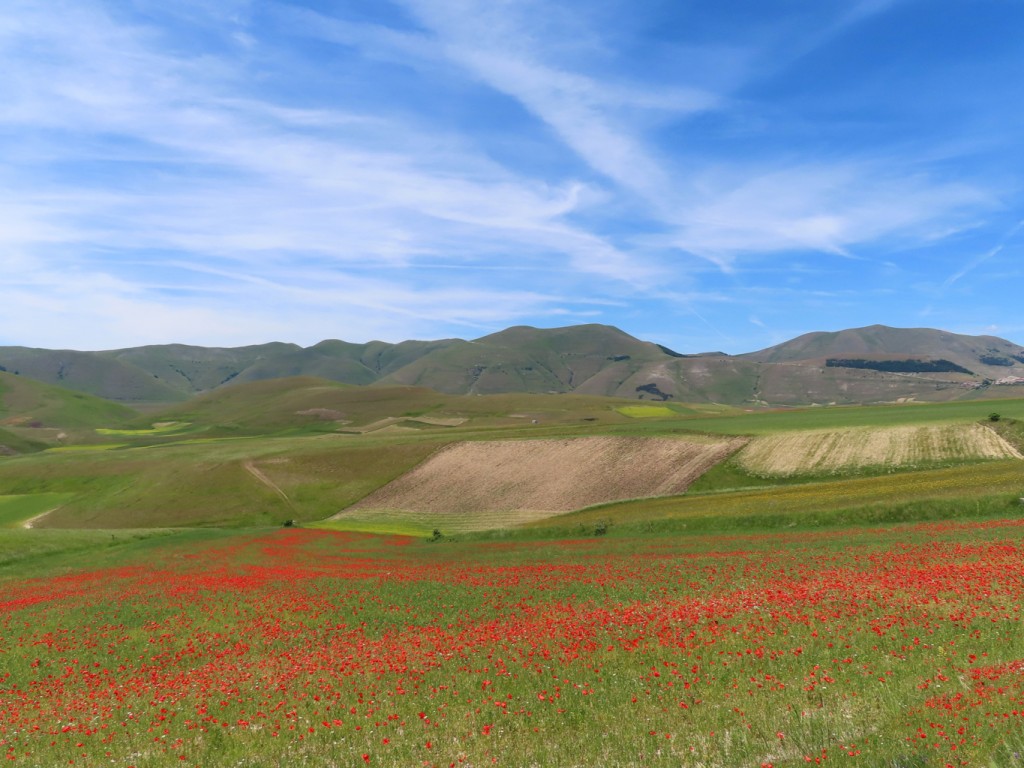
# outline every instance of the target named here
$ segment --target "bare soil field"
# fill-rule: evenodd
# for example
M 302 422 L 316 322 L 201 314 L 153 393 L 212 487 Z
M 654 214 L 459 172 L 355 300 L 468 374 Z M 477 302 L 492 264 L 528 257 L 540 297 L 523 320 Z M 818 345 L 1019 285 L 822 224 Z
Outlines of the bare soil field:
M 705 471 L 740 448 L 746 439 L 591 437 L 572 439 L 467 442 L 448 445 L 419 466 L 339 514 L 336 519 L 385 523 L 389 518 L 442 529 L 446 533 L 515 525 L 605 502 L 682 493 Z
M 1014 447 L 988 427 L 978 424 L 960 424 L 935 426 L 903 426 L 884 428 L 854 428 L 841 430 L 783 433 L 759 437 L 750 442 L 737 456 L 737 460 L 748 472 L 764 475 L 784 475 L 838 472 L 864 467 L 881 465 L 896 467 L 947 461 L 1010 458 L 1024 458 Z

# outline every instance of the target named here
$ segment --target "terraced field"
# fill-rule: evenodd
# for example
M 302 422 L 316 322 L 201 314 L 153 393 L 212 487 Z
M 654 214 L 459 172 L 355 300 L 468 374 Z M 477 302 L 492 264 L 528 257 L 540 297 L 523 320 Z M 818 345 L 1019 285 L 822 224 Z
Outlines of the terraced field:
M 744 439 L 591 437 L 572 439 L 464 442 L 445 447 L 424 463 L 335 517 L 336 522 L 432 529 L 435 525 L 445 532 L 471 531 L 521 524 L 600 503 L 634 498 L 670 495 L 684 492 L 697 477 L 744 445 Z
M 949 425 L 907 426 L 780 433 L 758 437 L 745 447 L 736 458 L 743 468 L 752 473 L 762 475 L 785 475 L 838 473 L 871 466 L 905 467 L 943 462 L 988 459 L 1023 458 L 1020 452 L 992 430 L 981 424 L 955 424 Z

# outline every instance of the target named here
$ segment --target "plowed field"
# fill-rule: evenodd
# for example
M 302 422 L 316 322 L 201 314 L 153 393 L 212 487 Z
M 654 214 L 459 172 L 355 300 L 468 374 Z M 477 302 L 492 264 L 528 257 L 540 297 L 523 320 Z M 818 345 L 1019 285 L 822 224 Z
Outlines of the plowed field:
M 475 530 L 518 524 L 605 502 L 682 493 L 704 472 L 742 446 L 744 439 L 707 440 L 664 438 L 593 437 L 555 440 L 461 442 L 447 447 L 410 472 L 341 513 L 338 518 L 383 522 L 390 518 L 448 532 Z
M 749 471 L 759 474 L 783 475 L 847 471 L 858 467 L 881 466 L 901 467 L 938 462 L 992 458 L 1023 458 L 1019 452 L 991 429 L 979 424 L 961 424 L 936 426 L 905 426 L 886 428 L 871 428 L 774 434 L 755 438 L 737 457 L 742 466 Z

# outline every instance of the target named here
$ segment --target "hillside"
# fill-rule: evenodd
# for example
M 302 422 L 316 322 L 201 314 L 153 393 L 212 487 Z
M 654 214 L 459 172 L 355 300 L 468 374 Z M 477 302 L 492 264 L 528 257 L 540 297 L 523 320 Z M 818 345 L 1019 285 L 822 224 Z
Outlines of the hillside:
M 51 444 L 66 442 L 79 442 L 83 435 L 89 438 L 96 427 L 118 427 L 128 423 L 139 414 L 125 405 L 105 400 L 89 395 L 50 385 L 12 373 L 0 372 L 0 448 L 0 454 L 12 452 L 22 453 L 41 449 Z
M 167 403 L 186 399 L 190 394 L 163 381 L 156 375 L 106 353 L 39 349 L 20 347 L 2 347 L 0 351 L 0 371 L 5 371 L 46 383 L 120 402 L 133 404 L 154 402 Z
M 514 391 L 531 392 L 580 392 L 603 395 L 620 395 L 621 385 L 645 367 L 672 359 L 655 344 L 641 341 L 613 327 L 598 325 L 583 325 L 553 329 L 538 329 L 524 326 L 516 327 L 472 341 L 458 341 L 433 351 L 385 377 L 382 381 L 429 387 L 438 391 L 455 394 L 491 394 Z M 607 382 L 600 386 L 592 385 L 599 377 Z M 636 397 L 636 391 L 627 396 Z
M 1024 366 L 1024 347 L 993 336 L 968 336 L 928 328 L 891 328 L 879 325 L 833 332 L 809 333 L 770 348 L 741 356 L 762 363 L 804 362 L 831 359 L 893 360 L 911 358 L 919 360 L 947 360 L 975 373 L 995 378 L 1003 377 L 1009 369 Z
M 148 415 L 146 421 L 175 422 L 185 426 L 188 434 L 203 432 L 205 436 L 256 435 L 286 433 L 337 433 L 360 434 L 414 430 L 441 432 L 452 426 L 505 426 L 573 424 L 627 423 L 631 420 L 614 409 L 632 401 L 572 394 L 542 395 L 527 393 L 506 393 L 491 395 L 447 395 L 425 387 L 387 386 L 359 387 L 308 376 L 249 382 L 218 389 Z M 167 438 L 182 437 L 182 432 L 165 434 Z
M 960 335 L 941 330 L 922 328 L 903 329 L 875 325 L 835 332 L 810 333 L 767 349 L 740 356 L 760 364 L 762 372 L 758 387 L 758 399 L 774 403 L 839 402 L 844 403 L 919 400 L 941 401 L 971 397 L 1013 396 L 1020 389 L 1015 379 L 1024 375 L 1024 347 L 996 337 Z
M 779 406 L 864 403 L 914 400 L 929 401 L 1016 396 L 1024 383 L 1024 347 L 993 336 L 966 336 L 933 329 L 898 329 L 878 325 L 841 331 L 810 333 L 764 350 L 733 356 L 720 353 L 684 354 L 635 338 L 612 326 L 591 324 L 548 329 L 519 326 L 473 340 L 405 341 L 397 344 L 375 341 L 360 344 L 328 339 L 307 348 L 279 342 L 238 348 L 210 348 L 181 345 L 161 345 L 96 352 L 0 347 L 0 368 L 52 384 L 139 406 L 186 401 L 197 394 L 224 391 L 239 384 L 310 376 L 345 384 L 426 388 L 442 394 L 571 393 L 645 400 Z

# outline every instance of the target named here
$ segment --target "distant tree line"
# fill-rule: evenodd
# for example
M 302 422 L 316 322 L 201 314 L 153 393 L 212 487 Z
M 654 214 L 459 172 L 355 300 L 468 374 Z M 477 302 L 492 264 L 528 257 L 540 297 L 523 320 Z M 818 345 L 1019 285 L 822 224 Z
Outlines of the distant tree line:
M 1014 365 L 1014 361 L 1005 357 L 993 355 L 983 355 L 979 357 L 979 361 L 983 364 L 991 366 L 1005 366 L 1009 367 Z
M 674 396 L 672 394 L 663 392 L 655 383 L 651 383 L 635 387 L 636 392 L 646 393 L 652 395 L 654 399 L 659 399 L 662 401 L 666 401 Z M 643 394 L 639 395 L 639 399 L 643 399 Z
M 912 359 L 900 360 L 876 360 L 831 358 L 826 360 L 826 367 L 838 367 L 875 370 L 884 372 L 907 373 L 948 373 L 953 372 L 973 375 L 973 372 L 948 360 L 943 359 L 931 360 L 916 360 Z

